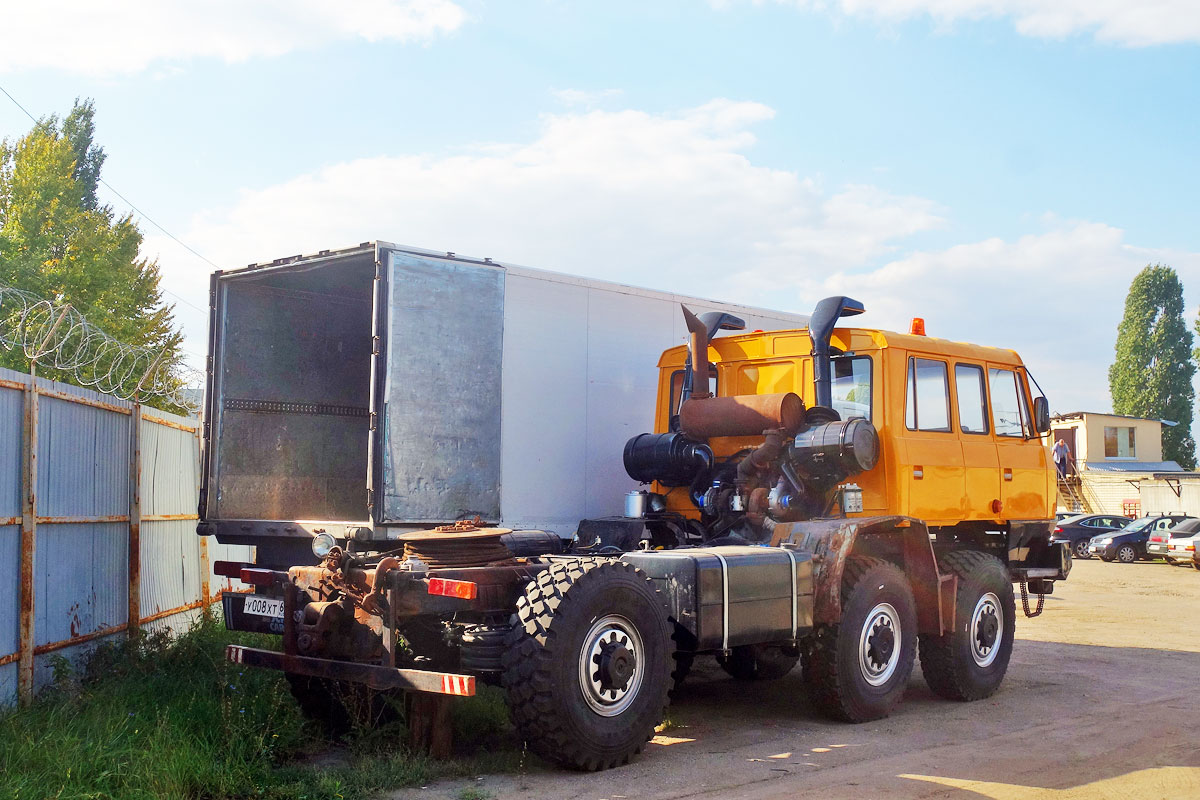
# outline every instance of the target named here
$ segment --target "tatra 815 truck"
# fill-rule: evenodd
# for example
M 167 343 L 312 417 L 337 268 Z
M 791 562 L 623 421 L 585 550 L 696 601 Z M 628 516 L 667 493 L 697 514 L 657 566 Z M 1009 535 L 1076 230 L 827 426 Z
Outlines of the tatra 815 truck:
M 845 325 L 866 308 L 852 297 L 827 297 L 809 317 L 734 306 L 377 242 L 213 275 L 199 532 L 227 543 L 255 545 L 256 563 L 218 562 L 216 570 L 253 588 L 222 598 L 228 627 L 280 635 L 279 649 L 230 646 L 228 659 L 284 672 L 303 709 L 334 724 L 348 716 L 347 697 L 472 695 L 478 682 L 502 686 L 517 733 L 535 753 L 566 767 L 596 771 L 628 762 L 654 733 L 671 695 L 696 658 L 713 656 L 735 680 L 771 680 L 798 668 L 812 705 L 833 718 L 857 723 L 885 717 L 900 701 L 917 659 L 930 689 L 949 700 L 972 701 L 993 695 L 1004 679 L 1013 645 L 1018 585 L 1026 614 L 1070 572 L 1069 552 L 1051 541 L 1055 485 L 1047 450 L 1048 406 L 1016 352 L 926 337 L 918 320 L 906 334 Z

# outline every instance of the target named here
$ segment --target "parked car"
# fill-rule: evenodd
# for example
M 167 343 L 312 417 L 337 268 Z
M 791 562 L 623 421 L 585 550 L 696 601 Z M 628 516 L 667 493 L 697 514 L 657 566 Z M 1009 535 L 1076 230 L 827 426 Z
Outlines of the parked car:
M 1163 557 L 1169 563 L 1173 563 L 1170 554 L 1170 547 L 1177 540 L 1181 541 L 1193 537 L 1200 532 L 1200 519 L 1186 520 L 1169 529 L 1152 531 L 1148 540 L 1146 549 L 1149 557 Z M 1189 551 L 1187 561 L 1191 560 Z
M 1170 530 L 1171 535 L 1167 551 L 1163 556 L 1167 563 L 1177 566 L 1186 566 L 1194 564 L 1194 557 L 1197 546 L 1200 545 L 1200 520 L 1185 520 Z M 1148 549 L 1152 549 L 1153 544 L 1149 544 Z
M 1134 520 L 1128 517 L 1108 514 L 1081 514 L 1068 517 L 1059 521 L 1052 534 L 1052 542 L 1066 542 L 1076 558 L 1090 559 L 1089 544 L 1090 540 L 1104 533 L 1120 529 Z
M 1154 558 L 1147 553 L 1147 546 L 1150 535 L 1154 532 L 1166 530 L 1187 519 L 1195 519 L 1182 514 L 1147 515 L 1135 520 L 1119 530 L 1097 536 L 1090 541 L 1089 552 L 1108 562 L 1115 560 L 1125 563 L 1131 563 L 1139 559 Z
M 1075 516 L 1079 516 L 1078 512 L 1072 511 L 1056 511 L 1055 522 L 1060 522 L 1064 520 Z

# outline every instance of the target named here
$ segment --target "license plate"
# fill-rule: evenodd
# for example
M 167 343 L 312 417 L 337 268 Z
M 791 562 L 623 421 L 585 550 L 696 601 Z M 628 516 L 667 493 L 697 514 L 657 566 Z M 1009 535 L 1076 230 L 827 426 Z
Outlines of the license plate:
M 284 600 L 252 595 L 246 597 L 243 606 L 243 613 L 266 617 L 282 618 L 284 614 Z

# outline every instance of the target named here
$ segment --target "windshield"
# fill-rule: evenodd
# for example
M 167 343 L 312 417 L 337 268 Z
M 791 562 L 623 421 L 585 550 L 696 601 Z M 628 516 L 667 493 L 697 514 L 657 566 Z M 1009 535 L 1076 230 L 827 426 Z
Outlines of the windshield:
M 833 409 L 837 411 L 843 420 L 853 417 L 863 417 L 869 421 L 871 417 L 872 385 L 872 364 L 869 356 L 853 356 L 851 357 L 836 357 L 832 359 L 832 381 L 831 392 Z
M 1120 529 L 1119 533 L 1123 533 L 1141 531 L 1156 521 L 1159 518 L 1153 517 L 1149 517 L 1136 520 L 1132 522 Z

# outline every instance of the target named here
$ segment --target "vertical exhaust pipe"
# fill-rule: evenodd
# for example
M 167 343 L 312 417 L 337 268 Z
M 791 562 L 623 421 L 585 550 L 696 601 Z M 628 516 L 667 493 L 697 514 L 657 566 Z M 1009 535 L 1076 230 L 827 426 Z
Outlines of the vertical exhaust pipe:
M 688 357 L 681 394 L 681 404 L 691 397 L 704 398 L 711 396 L 709 389 L 709 374 L 707 352 L 709 337 L 707 325 L 686 307 L 681 305 L 686 324 L 689 331 Z
M 829 343 L 833 331 L 839 318 L 857 315 L 865 311 L 864 305 L 860 302 L 844 296 L 835 296 L 823 299 L 817 305 L 810 319 L 809 334 L 811 339 L 814 370 L 814 388 L 816 405 L 828 408 L 832 406 L 832 380 Z

